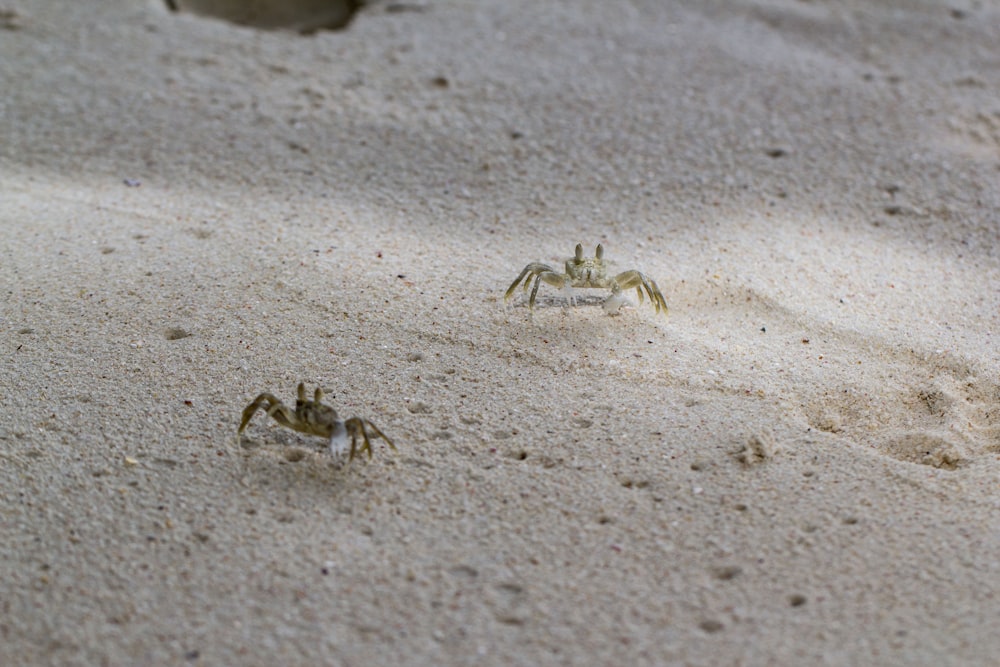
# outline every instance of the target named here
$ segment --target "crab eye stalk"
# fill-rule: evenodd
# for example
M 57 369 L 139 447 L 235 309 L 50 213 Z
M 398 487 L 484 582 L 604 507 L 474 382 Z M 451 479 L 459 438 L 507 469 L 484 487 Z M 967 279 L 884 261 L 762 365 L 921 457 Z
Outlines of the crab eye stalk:
M 596 259 L 600 260 L 604 257 L 603 256 L 604 251 L 602 243 L 597 245 L 595 253 Z
M 582 244 L 578 243 L 575 250 L 575 259 L 579 264 L 583 259 L 583 249 Z

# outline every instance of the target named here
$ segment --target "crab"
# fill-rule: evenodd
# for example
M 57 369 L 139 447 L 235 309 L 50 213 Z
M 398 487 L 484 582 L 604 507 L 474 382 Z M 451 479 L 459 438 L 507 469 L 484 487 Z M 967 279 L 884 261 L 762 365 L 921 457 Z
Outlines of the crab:
M 504 298 L 505 302 L 509 300 L 517 287 L 523 280 L 523 290 L 527 291 L 529 284 L 534 280 L 529 300 L 529 309 L 533 308 L 539 287 L 542 282 L 564 290 L 571 288 L 594 288 L 611 289 L 611 294 L 604 303 L 605 310 L 611 314 L 616 313 L 625 301 L 622 291 L 635 288 L 641 305 L 644 299 L 643 288 L 658 313 L 662 310 L 665 316 L 668 310 L 664 297 L 654 281 L 637 270 L 627 270 L 612 277 L 608 273 L 608 266 L 603 258 L 604 249 L 601 244 L 597 245 L 594 258 L 584 258 L 582 244 L 577 244 L 574 257 L 565 261 L 565 273 L 560 273 L 550 266 L 542 263 L 529 263 L 506 291 Z
M 349 452 L 349 460 L 353 460 L 355 454 L 367 451 L 369 458 L 373 457 L 368 432 L 369 428 L 374 436 L 383 439 L 394 451 L 396 448 L 392 441 L 371 422 L 361 417 L 352 417 L 342 421 L 334 408 L 322 403 L 323 391 L 316 387 L 313 400 L 306 400 L 305 383 L 298 383 L 296 409 L 292 410 L 270 393 L 261 393 L 243 410 L 241 423 L 237 432 L 241 435 L 252 418 L 260 408 L 281 425 L 302 433 L 328 438 L 331 454 L 336 458 L 341 457 L 345 452 Z M 350 445 L 348 449 L 348 436 L 350 436 Z M 362 444 L 358 446 L 359 439 Z

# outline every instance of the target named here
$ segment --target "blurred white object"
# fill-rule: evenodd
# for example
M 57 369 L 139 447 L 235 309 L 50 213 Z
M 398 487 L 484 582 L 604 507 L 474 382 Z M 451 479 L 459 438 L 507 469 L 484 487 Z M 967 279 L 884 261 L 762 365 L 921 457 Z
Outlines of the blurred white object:
M 282 28 L 307 33 L 322 29 L 335 29 L 345 27 L 361 4 L 361 0 L 167 0 L 167 4 L 171 9 L 224 19 L 238 24 L 262 28 Z

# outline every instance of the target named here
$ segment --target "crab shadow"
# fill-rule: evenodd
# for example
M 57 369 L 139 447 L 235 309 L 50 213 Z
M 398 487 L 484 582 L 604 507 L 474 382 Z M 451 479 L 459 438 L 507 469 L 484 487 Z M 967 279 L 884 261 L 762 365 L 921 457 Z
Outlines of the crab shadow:
M 256 436 L 240 435 L 237 442 L 243 457 L 243 478 L 249 486 L 276 489 L 286 492 L 296 492 L 308 495 L 339 496 L 365 484 L 372 466 L 397 465 L 394 460 L 380 461 L 386 452 L 377 451 L 371 459 L 366 455 L 356 456 L 352 461 L 346 455 L 338 458 L 330 455 L 326 444 L 322 441 L 311 441 L 308 437 L 276 430 Z
M 544 309 L 557 308 L 570 309 L 580 307 L 602 307 L 609 297 L 608 293 L 601 295 L 596 293 L 582 295 L 568 296 L 558 293 L 550 293 L 537 296 L 534 306 L 535 309 Z M 529 309 L 528 298 L 518 296 L 516 300 L 512 298 L 508 308 Z M 634 308 L 634 304 L 629 301 L 622 305 L 626 307 L 630 306 Z

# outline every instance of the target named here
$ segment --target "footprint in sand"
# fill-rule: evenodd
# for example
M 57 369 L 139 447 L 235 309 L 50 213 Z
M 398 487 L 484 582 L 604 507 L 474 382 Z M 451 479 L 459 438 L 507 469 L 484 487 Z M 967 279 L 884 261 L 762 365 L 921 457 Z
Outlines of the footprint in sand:
M 673 290 L 675 300 L 688 305 L 689 312 L 699 313 L 692 322 L 705 327 L 683 343 L 693 350 L 703 349 L 702 358 L 711 362 L 709 373 L 661 374 L 654 379 L 675 384 L 681 382 L 700 394 L 708 390 L 741 397 L 784 396 L 790 413 L 803 417 L 811 431 L 825 433 L 872 448 L 876 453 L 902 461 L 951 471 L 1000 451 L 1000 384 L 977 373 L 974 363 L 952 355 L 906 348 L 850 328 L 812 321 L 808 313 L 737 282 L 713 277 L 703 282 Z M 771 458 L 766 440 L 749 440 L 736 456 L 749 466 Z M 753 346 L 733 344 L 750 327 L 760 333 Z M 765 379 L 745 374 L 748 368 Z M 710 329 L 713 339 L 703 335 Z
M 939 379 L 904 398 L 908 426 L 892 428 L 888 435 L 876 445 L 878 450 L 885 455 L 901 460 L 946 469 L 954 469 L 971 459 L 987 453 L 1000 451 L 1000 387 L 970 377 L 963 380 L 952 378 Z
M 877 447 L 883 454 L 899 460 L 952 470 L 957 468 L 968 456 L 966 450 L 958 444 L 960 438 L 946 432 L 929 432 L 913 431 L 899 433 L 880 443 Z

